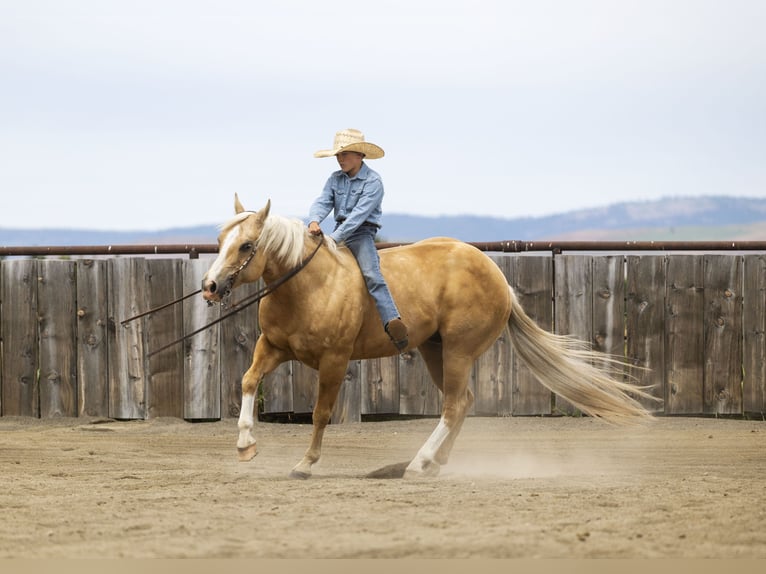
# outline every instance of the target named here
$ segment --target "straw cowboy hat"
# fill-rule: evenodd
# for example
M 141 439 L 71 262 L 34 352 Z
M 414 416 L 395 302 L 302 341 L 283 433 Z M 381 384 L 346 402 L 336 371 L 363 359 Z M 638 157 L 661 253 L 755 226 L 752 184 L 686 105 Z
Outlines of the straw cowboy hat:
M 384 157 L 384 150 L 375 144 L 365 141 L 364 135 L 361 131 L 354 129 L 346 129 L 335 133 L 333 148 L 329 150 L 321 150 L 314 153 L 314 157 L 319 158 L 323 158 L 335 156 L 342 151 L 351 151 L 363 153 L 366 159 L 378 159 Z

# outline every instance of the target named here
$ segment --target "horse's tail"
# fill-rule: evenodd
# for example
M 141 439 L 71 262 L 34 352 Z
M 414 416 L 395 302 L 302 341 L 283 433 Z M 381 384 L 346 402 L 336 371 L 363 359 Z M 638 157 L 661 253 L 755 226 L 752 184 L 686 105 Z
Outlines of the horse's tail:
M 614 423 L 626 423 L 649 419 L 652 415 L 634 397 L 652 400 L 658 400 L 641 388 L 618 380 L 627 365 L 620 360 L 590 349 L 588 344 L 573 337 L 554 334 L 540 328 L 525 312 L 511 289 L 511 312 L 508 324 L 514 348 L 535 376 L 551 391 L 563 397 L 584 413 Z

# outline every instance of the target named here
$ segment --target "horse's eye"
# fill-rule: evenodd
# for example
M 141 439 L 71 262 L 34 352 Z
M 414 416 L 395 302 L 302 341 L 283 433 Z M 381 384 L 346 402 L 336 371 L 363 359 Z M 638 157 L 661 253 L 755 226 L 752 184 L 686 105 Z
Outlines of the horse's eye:
M 242 244 L 240 248 L 240 252 L 249 252 L 253 250 L 253 243 L 251 242 L 247 242 Z

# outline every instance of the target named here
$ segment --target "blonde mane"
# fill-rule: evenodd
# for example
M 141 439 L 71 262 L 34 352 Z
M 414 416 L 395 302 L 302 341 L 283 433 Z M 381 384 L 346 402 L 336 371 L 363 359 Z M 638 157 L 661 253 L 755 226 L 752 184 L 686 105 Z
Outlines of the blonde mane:
M 258 248 L 281 263 L 291 267 L 300 263 L 303 259 L 306 241 L 310 236 L 306 227 L 301 220 L 287 218 L 279 215 L 269 214 L 266 219 L 260 236 L 257 242 Z M 240 213 L 221 227 L 221 232 L 226 233 L 233 228 L 241 224 L 251 215 L 256 212 L 245 211 Z M 336 244 L 332 239 L 323 236 L 324 243 L 339 261 L 343 260 Z
M 266 219 L 258 244 L 259 248 L 277 260 L 289 266 L 297 265 L 303 258 L 305 243 L 308 233 L 306 226 L 299 219 L 289 219 L 278 215 L 270 214 Z

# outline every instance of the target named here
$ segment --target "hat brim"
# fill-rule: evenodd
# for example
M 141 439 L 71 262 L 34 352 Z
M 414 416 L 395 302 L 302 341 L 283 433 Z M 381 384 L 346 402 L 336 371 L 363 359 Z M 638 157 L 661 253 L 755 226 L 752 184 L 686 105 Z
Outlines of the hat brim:
M 384 157 L 384 150 L 375 144 L 368 142 L 357 142 L 332 150 L 321 150 L 314 153 L 314 157 L 319 158 L 323 158 L 336 156 L 338 153 L 348 151 L 363 153 L 366 159 L 378 159 Z

